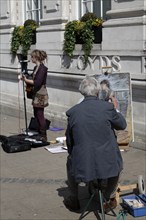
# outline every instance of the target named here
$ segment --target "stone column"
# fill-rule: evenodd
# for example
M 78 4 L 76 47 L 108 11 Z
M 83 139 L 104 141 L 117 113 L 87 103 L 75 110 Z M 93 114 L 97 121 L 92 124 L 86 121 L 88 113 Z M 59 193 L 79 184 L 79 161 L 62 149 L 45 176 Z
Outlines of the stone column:
M 144 0 L 138 0 L 130 1 L 132 0 L 127 1 L 123 0 L 112 0 L 112 9 L 106 13 L 109 17 L 110 15 L 110 19 L 104 23 L 102 49 L 105 50 L 143 50 L 141 51 L 146 50 L 146 14 L 145 16 L 146 10 L 146 1 Z
M 145 150 L 145 143 L 146 121 L 145 123 L 146 115 L 145 111 L 146 107 L 146 95 L 145 91 L 146 81 L 146 0 L 112 0 L 112 6 L 111 10 L 106 13 L 111 18 L 104 23 L 103 33 L 102 50 L 111 54 L 117 54 L 120 58 L 122 70 L 130 72 L 132 85 L 132 104 L 133 110 L 131 114 L 133 115 L 134 142 L 131 144 L 135 147 L 139 147 Z

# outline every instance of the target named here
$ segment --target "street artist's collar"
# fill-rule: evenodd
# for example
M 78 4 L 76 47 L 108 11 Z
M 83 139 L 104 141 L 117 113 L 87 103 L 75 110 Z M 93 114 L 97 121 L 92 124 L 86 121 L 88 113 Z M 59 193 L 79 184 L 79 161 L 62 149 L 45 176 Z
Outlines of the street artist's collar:
M 83 99 L 86 101 L 87 100 L 98 100 L 98 97 L 96 96 L 87 96 Z

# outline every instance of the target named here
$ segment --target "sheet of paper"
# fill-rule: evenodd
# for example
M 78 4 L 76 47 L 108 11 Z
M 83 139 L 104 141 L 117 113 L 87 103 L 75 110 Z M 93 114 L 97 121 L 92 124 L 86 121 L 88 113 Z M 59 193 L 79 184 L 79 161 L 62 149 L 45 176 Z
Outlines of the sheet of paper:
M 58 153 L 67 152 L 67 150 L 62 147 L 64 146 L 60 145 L 58 146 L 50 148 L 52 147 L 45 147 L 45 149 L 52 153 Z

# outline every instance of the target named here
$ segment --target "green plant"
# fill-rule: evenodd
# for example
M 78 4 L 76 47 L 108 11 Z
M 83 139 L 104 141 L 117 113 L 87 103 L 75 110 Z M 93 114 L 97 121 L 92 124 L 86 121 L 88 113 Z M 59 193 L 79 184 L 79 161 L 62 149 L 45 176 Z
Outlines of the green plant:
M 25 21 L 24 24 L 24 28 L 28 26 L 31 26 L 33 28 L 31 29 L 36 29 L 38 26 L 37 22 L 31 19 L 29 19 Z
M 66 54 L 70 57 L 74 56 L 73 55 L 73 52 L 75 48 L 76 36 L 75 31 L 76 27 L 75 29 L 77 21 L 75 20 L 73 21 L 71 21 L 67 23 L 65 27 L 64 40 L 64 45 L 63 49 Z
M 97 27 L 102 26 L 103 22 L 103 20 L 99 18 L 96 19 L 92 21 L 92 26 Z
M 95 13 L 88 12 L 86 13 L 81 17 L 80 21 L 85 22 L 89 21 L 93 21 L 97 19 L 97 17 Z
M 23 33 L 23 37 L 21 42 L 22 50 L 23 55 L 27 55 L 28 49 L 29 51 L 31 44 L 32 46 L 34 31 L 35 30 L 30 27 L 32 26 L 26 26 L 24 29 Z
M 92 25 L 90 21 L 87 21 L 83 27 L 80 31 L 80 38 L 82 39 L 83 43 L 82 48 L 84 52 L 85 63 L 86 65 L 88 61 L 88 57 L 90 54 L 93 46 L 94 38 L 94 34 L 92 29 Z
M 15 55 L 20 47 L 21 45 L 22 49 L 22 54 L 26 56 L 30 47 L 34 42 L 33 41 L 33 37 L 37 36 L 36 35 L 36 33 L 37 23 L 33 20 L 27 19 L 29 20 L 26 20 L 23 26 L 16 26 L 13 31 L 12 33 L 11 44 L 11 53 Z
M 97 18 L 96 14 L 88 12 L 89 13 L 84 14 L 84 16 L 82 16 L 80 20 L 76 20 L 68 22 L 66 25 L 64 35 L 64 48 L 63 46 L 64 53 L 71 57 L 73 56 L 73 52 L 75 48 L 76 41 L 77 37 L 82 43 L 82 49 L 84 52 L 85 64 L 87 64 L 88 60 L 88 56 L 90 55 L 92 47 L 93 47 L 94 39 L 94 28 L 99 26 L 102 27 L 103 20 L 99 18 Z
M 23 32 L 24 27 L 22 26 L 17 26 L 19 27 L 15 27 L 12 33 L 11 46 L 11 52 L 14 54 L 16 54 L 17 50 L 18 50 L 20 45 L 21 45 L 22 40 Z

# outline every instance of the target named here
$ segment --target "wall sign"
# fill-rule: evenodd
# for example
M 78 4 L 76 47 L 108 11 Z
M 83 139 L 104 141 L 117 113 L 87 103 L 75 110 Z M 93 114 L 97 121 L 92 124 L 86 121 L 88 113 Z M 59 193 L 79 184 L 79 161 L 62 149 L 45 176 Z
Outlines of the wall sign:
M 112 57 L 104 56 L 97 56 L 97 55 L 92 58 L 90 56 L 88 59 L 88 63 L 86 66 L 85 63 L 84 56 L 80 55 L 80 57 L 79 55 L 75 61 L 75 65 L 73 65 L 73 63 L 74 61 L 70 59 L 67 59 L 63 56 L 61 61 L 62 67 L 69 68 L 67 69 L 76 68 L 80 70 L 85 70 L 87 67 L 94 71 L 97 68 L 102 70 L 104 67 L 106 70 L 106 67 L 111 67 L 113 73 L 114 72 L 120 72 L 121 70 L 120 57 L 118 56 L 110 56 Z M 98 67 L 94 65 L 97 65 L 97 59 L 99 62 Z M 107 70 L 104 71 L 108 72 Z

